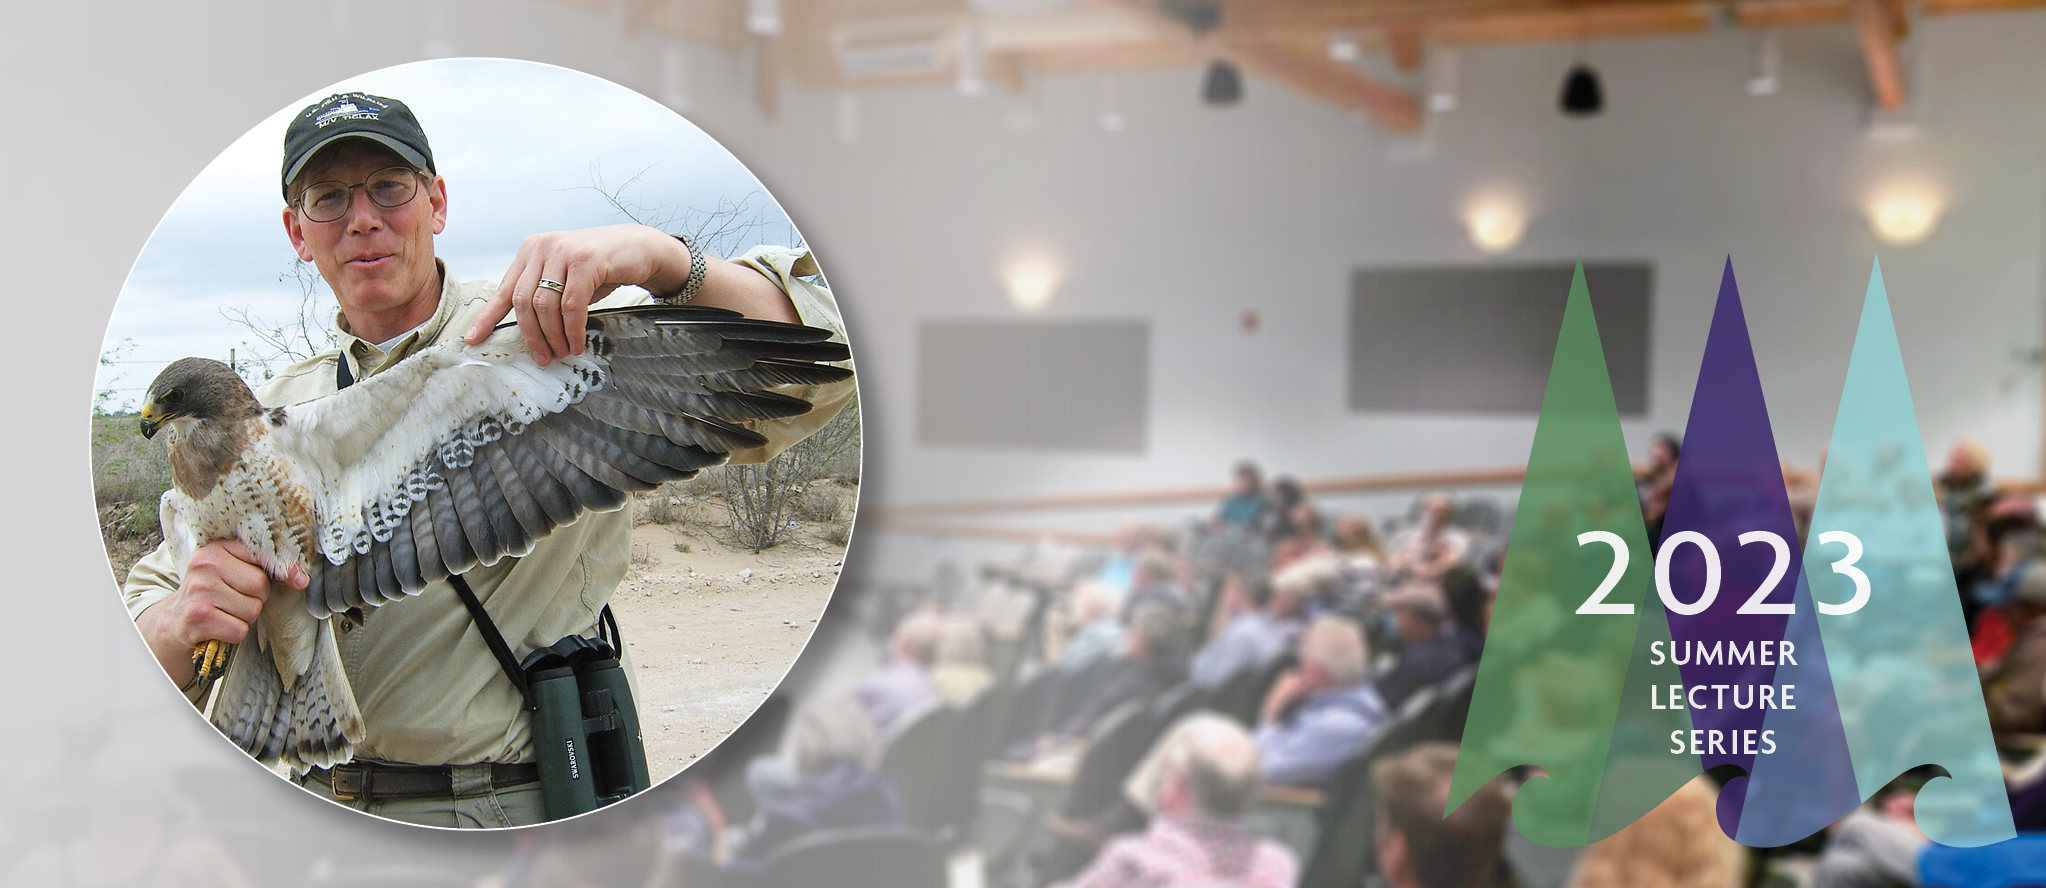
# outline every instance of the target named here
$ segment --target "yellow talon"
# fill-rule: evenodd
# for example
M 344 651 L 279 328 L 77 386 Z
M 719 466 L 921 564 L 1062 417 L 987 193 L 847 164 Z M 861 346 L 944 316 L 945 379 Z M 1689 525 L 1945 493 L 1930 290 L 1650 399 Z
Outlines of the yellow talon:
M 212 640 L 201 643 L 193 652 L 193 662 L 197 680 L 210 681 L 217 678 L 223 673 L 228 654 L 229 646 L 223 641 Z

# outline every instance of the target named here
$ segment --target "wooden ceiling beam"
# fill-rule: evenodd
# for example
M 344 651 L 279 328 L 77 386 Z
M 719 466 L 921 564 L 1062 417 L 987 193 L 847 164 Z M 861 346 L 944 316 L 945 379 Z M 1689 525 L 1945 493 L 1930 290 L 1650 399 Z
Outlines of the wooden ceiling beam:
M 1365 113 L 1382 125 L 1397 132 L 1418 130 L 1422 118 L 1418 100 L 1411 94 L 1371 78 L 1346 64 L 1331 59 L 1320 45 L 1234 34 L 1226 27 L 1217 37 L 1224 55 L 1247 70 L 1321 100 Z
M 1411 73 L 1419 70 L 1424 60 L 1425 33 L 1421 26 L 1415 25 L 1403 25 L 1386 28 L 1385 39 L 1397 69 L 1403 72 Z
M 1875 101 L 1880 107 L 1890 110 L 1901 108 L 1905 101 L 1902 66 L 1898 46 L 1901 24 L 1882 0 L 1854 0 L 1851 10 L 1855 29 L 1860 42 Z

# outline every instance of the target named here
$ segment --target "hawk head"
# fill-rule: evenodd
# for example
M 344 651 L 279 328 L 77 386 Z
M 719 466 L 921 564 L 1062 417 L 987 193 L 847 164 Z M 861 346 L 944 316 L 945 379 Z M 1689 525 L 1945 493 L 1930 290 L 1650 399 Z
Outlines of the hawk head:
M 185 358 L 172 363 L 162 371 L 149 387 L 141 413 L 141 431 L 145 438 L 153 438 L 158 428 L 167 424 L 188 428 L 213 420 L 240 419 L 261 411 L 261 406 L 248 387 L 234 371 L 224 363 L 203 358 Z

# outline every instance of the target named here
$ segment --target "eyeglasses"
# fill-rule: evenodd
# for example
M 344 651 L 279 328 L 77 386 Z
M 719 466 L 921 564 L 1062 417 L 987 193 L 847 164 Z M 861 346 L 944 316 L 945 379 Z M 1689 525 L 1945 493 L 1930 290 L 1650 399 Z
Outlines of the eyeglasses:
M 320 223 L 336 221 L 346 215 L 351 202 L 354 188 L 363 188 L 377 206 L 388 209 L 404 206 L 417 195 L 420 173 L 408 167 L 398 166 L 379 170 L 371 174 L 366 182 L 352 185 L 336 181 L 314 183 L 303 190 L 295 206 L 309 221 Z

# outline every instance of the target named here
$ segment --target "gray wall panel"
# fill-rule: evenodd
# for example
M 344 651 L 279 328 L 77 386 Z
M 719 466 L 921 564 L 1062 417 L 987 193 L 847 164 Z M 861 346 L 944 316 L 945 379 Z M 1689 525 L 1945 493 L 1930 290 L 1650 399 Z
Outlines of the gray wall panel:
M 1568 264 L 1545 265 L 1358 269 L 1353 276 L 1347 405 L 1354 411 L 1459 412 L 1539 412 L 1574 268 Z M 1586 282 L 1597 319 L 1619 413 L 1640 416 L 1648 411 L 1649 338 L 1653 269 L 1648 263 L 1585 264 Z

